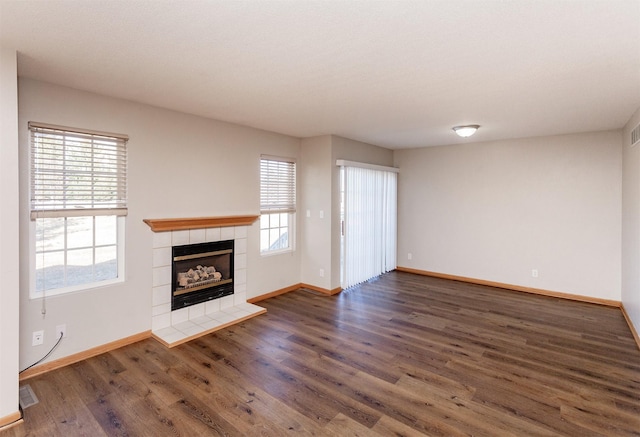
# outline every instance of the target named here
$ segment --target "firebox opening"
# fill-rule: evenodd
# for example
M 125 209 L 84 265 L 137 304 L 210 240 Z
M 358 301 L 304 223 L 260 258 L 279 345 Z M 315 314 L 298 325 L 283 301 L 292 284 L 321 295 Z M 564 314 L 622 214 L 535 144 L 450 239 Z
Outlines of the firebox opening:
M 172 247 L 172 254 L 173 259 L 172 268 L 172 300 L 171 309 L 175 310 L 233 294 L 234 292 L 233 277 L 234 269 L 233 262 L 234 240 L 194 244 Z

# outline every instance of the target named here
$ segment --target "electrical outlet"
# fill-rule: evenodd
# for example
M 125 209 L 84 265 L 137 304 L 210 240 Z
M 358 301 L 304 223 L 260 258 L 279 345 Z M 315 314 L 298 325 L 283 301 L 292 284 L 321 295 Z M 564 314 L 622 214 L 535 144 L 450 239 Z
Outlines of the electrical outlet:
M 324 277 L 325 273 L 324 269 L 320 269 L 319 271 L 319 275 L 320 277 Z
M 531 274 L 532 277 L 537 278 L 539 275 L 538 270 L 536 269 L 532 269 Z
M 407 255 L 407 259 L 410 260 L 412 260 L 412 253 L 408 253 Z
M 44 331 L 40 330 L 41 331 L 34 331 L 32 335 L 33 335 L 32 340 L 32 346 L 42 345 L 44 341 Z
M 67 337 L 67 329 L 66 324 L 56 325 L 56 339 L 59 339 L 61 335 L 61 333 L 63 338 Z

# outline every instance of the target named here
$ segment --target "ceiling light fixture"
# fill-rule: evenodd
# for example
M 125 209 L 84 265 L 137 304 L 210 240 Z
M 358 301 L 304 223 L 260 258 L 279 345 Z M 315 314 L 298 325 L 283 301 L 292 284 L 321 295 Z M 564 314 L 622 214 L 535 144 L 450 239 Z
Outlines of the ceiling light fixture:
M 464 125 L 462 126 L 455 126 L 452 128 L 458 136 L 465 138 L 470 136 L 474 134 L 480 126 L 481 125 Z

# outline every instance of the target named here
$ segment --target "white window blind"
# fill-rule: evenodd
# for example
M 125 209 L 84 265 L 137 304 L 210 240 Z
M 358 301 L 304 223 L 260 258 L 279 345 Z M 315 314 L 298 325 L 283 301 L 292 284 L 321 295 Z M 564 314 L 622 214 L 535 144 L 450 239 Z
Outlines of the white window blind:
M 347 288 L 396 268 L 397 206 L 397 171 L 387 171 L 351 166 L 342 166 L 342 189 L 344 197 L 344 230 L 342 274 L 342 287 Z
M 31 138 L 31 218 L 112 215 L 127 215 L 127 153 L 126 146 L 128 139 L 126 135 L 103 133 L 30 122 L 29 127 Z
M 260 184 L 261 188 L 260 197 L 260 209 L 262 214 L 275 213 L 295 212 L 296 208 L 296 189 L 295 185 L 296 175 L 295 161 L 291 159 L 267 156 L 261 156 L 260 179 Z

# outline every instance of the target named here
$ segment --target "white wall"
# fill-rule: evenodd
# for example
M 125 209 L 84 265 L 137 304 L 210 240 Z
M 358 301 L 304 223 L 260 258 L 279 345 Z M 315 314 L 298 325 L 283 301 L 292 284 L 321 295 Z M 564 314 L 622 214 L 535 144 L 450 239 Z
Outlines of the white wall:
M 298 211 L 298 221 L 301 226 L 301 241 L 299 245 L 302 257 L 301 264 L 301 282 L 328 290 L 331 290 L 331 243 L 330 239 L 331 227 L 331 136 L 328 135 L 310 138 L 306 138 L 301 141 L 301 157 L 298 168 L 299 172 L 299 179 L 300 207 Z M 324 270 L 324 276 L 320 277 L 320 269 Z M 323 218 L 319 217 L 322 211 Z
M 640 123 L 640 107 L 638 109 L 623 129 L 622 143 L 623 155 L 623 195 L 622 236 L 622 302 L 626 311 L 633 323 L 636 332 L 640 333 L 640 143 L 631 149 L 630 144 L 630 134 L 632 129 Z
M 19 222 L 18 215 L 18 153 L 17 68 L 16 51 L 4 47 L 0 47 L 0 207 L 0 415 L 0 423 L 7 417 L 18 412 L 18 362 L 19 290 L 19 263 L 17 255 L 20 251 L 18 239 Z
M 149 218 L 190 217 L 259 214 L 259 167 L 260 153 L 298 158 L 300 143 L 299 139 L 89 93 L 26 79 L 19 80 L 20 187 L 20 246 L 21 250 L 20 263 L 20 365 L 24 367 L 42 356 L 53 345 L 55 325 L 67 323 L 68 336 L 49 360 L 56 359 L 151 329 L 151 291 L 152 281 L 150 252 L 152 233 L 142 219 Z M 29 246 L 28 229 L 31 224 L 28 218 L 28 135 L 27 124 L 33 121 L 125 134 L 129 135 L 129 171 L 128 175 L 129 213 L 126 224 L 126 280 L 124 284 L 47 298 L 47 313 L 44 319 L 40 313 L 41 300 L 29 300 Z M 300 282 L 300 258 L 298 253 L 267 257 L 259 256 L 259 225 L 257 221 L 248 231 L 247 296 L 252 297 Z M 43 346 L 31 347 L 31 332 L 39 329 L 45 329 L 45 342 Z
M 621 132 L 613 131 L 395 151 L 395 165 L 400 167 L 399 186 L 399 231 L 398 264 L 410 268 L 617 301 L 621 299 Z M 532 278 L 532 269 L 539 270 L 539 278 Z M 407 253 L 412 253 L 414 259 L 408 260 Z

